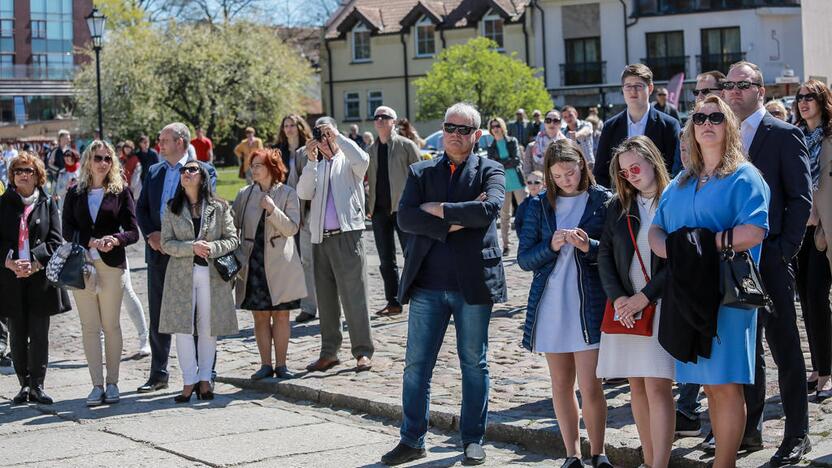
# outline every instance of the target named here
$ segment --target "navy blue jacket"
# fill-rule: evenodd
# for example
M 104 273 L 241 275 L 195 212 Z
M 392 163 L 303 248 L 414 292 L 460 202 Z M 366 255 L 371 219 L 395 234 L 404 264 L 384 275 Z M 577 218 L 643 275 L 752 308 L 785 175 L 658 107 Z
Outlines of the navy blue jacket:
M 496 222 L 505 197 L 505 178 L 502 164 L 471 154 L 464 166 L 452 193 L 448 196 L 449 181 L 446 169 L 440 165 L 447 164 L 445 156 L 431 160 L 414 163 L 408 169 L 408 176 L 398 209 L 397 222 L 403 231 L 411 234 L 399 289 L 400 303 L 406 303 L 410 300 L 412 286 L 419 273 L 424 259 L 436 242 L 448 242 L 454 253 L 458 286 L 468 304 L 490 304 L 506 301 L 507 295 L 504 272 L 496 227 Z M 420 205 L 427 202 L 444 202 L 444 219 L 433 216 L 421 210 Z M 451 225 L 460 225 L 465 227 L 449 236 L 448 231 Z M 482 193 L 487 193 L 487 199 L 482 202 L 475 200 Z
M 682 169 L 680 154 L 680 125 L 678 120 L 650 106 L 644 135 L 651 139 L 663 156 L 668 173 L 674 175 Z M 628 122 L 627 109 L 605 121 L 598 145 L 593 172 L 596 182 L 605 187 L 611 187 L 611 180 L 609 171 L 613 149 L 628 138 Z
M 519 234 L 522 230 L 523 221 L 529 204 L 530 199 L 535 197 L 528 195 L 517 207 L 515 213 L 515 230 L 519 237 Z
M 523 270 L 535 272 L 529 294 L 522 346 L 533 352 L 538 305 L 557 260 L 559 253 L 552 250 L 550 246 L 552 235 L 557 229 L 557 222 L 555 212 L 544 191 L 539 196 L 528 200 L 529 205 L 526 212 L 519 238 L 518 263 Z M 574 285 L 579 291 L 581 306 L 580 312 L 584 343 L 593 344 L 600 341 L 600 329 L 606 300 L 599 274 L 597 258 L 599 243 L 606 217 L 607 202 L 611 197 L 611 193 L 601 186 L 596 185 L 588 189 L 589 197 L 586 207 L 578 226 L 588 234 L 590 246 L 586 254 L 575 248 L 575 259 L 579 272 L 579 284 Z M 561 287 L 574 287 L 571 285 L 565 285 Z
M 164 160 L 148 168 L 147 178 L 143 183 L 141 192 L 136 207 L 136 217 L 142 234 L 146 241 L 150 234 L 156 231 L 161 231 L 161 218 L 160 214 L 162 193 L 164 189 L 164 181 L 167 170 L 167 164 Z M 166 260 L 167 256 L 151 248 L 149 244 L 146 244 L 145 253 L 145 260 L 147 264 L 157 265 Z M 211 182 L 212 189 L 216 187 L 216 172 L 212 166 L 204 163 L 200 163 L 208 172 Z

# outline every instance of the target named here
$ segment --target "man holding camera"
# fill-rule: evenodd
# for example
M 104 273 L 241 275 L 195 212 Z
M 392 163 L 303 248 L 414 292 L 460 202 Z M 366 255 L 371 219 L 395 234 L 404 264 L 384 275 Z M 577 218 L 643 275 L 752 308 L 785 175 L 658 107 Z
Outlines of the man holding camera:
M 342 343 L 341 304 L 348 324 L 353 357 L 357 359 L 356 371 L 366 371 L 372 367 L 371 357 L 374 351 L 369 321 L 366 288 L 366 264 L 364 248 L 361 236 L 365 226 L 365 202 L 363 180 L 369 164 L 369 156 L 353 141 L 338 133 L 335 120 L 330 117 L 321 117 L 316 121 L 312 140 L 306 142 L 307 163 L 298 182 L 297 191 L 300 199 L 311 200 L 309 219 L 314 261 L 314 271 L 322 341 L 319 359 L 307 366 L 308 371 L 325 371 L 339 364 L 338 353 Z

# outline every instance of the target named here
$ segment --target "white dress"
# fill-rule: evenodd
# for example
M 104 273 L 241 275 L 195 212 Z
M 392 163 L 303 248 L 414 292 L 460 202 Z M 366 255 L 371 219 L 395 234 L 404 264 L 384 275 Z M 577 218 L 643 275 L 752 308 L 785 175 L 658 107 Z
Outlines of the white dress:
M 644 377 L 674 379 L 675 375 L 674 359 L 662 348 L 658 341 L 658 330 L 661 311 L 661 301 L 659 299 L 653 321 L 653 335 L 649 337 L 623 334 L 608 334 L 602 333 L 596 375 L 601 378 Z M 648 236 L 648 230 L 652 223 L 656 210 L 653 204 L 653 199 L 646 199 L 639 195 L 636 202 L 639 209 L 640 224 L 636 239 L 648 274 L 652 277 Z M 629 276 L 635 291 L 639 293 L 646 283 L 638 258 L 634 253 L 630 267 Z
M 598 343 L 590 345 L 584 342 L 580 313 L 580 298 L 578 288 L 579 279 L 574 246 L 567 243 L 561 247 L 554 268 L 549 277 L 538 307 L 538 314 L 535 329 L 534 351 L 548 353 L 570 353 L 598 349 Z M 584 212 L 589 197 L 587 192 L 573 197 L 558 196 L 556 206 L 557 229 L 573 229 L 577 227 Z

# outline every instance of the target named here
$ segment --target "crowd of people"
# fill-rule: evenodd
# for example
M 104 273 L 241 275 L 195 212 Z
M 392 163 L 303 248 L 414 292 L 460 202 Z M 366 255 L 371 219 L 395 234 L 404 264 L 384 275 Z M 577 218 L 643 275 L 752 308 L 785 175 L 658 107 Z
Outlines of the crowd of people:
M 9 343 L 20 390 L 13 402 L 52 403 L 45 389 L 50 317 L 72 308 L 68 292 L 47 280 L 44 269 L 64 241 L 86 248 L 85 288 L 72 290 L 92 385 L 86 403 L 91 406 L 119 402 L 119 367 L 123 346 L 120 318 L 123 303 L 141 339 L 138 357 L 151 356 L 150 374 L 138 393 L 168 388 L 170 344 L 175 338 L 183 386 L 175 402 L 212 398 L 218 338 L 238 333 L 237 309 L 251 310 L 261 365 L 250 379 L 294 377 L 287 358 L 293 310 L 299 323 L 320 319 L 321 347 L 308 372 L 324 372 L 339 364 L 345 316 L 356 373 L 371 370 L 375 348 L 368 309 L 366 257 L 362 234 L 371 219 L 386 303 L 377 316 L 399 315 L 408 304 L 408 331 L 402 386 L 401 441 L 381 461 L 392 466 L 424 457 L 429 418 L 431 375 L 450 320 L 454 320 L 462 380 L 461 436 L 466 464 L 483 464 L 490 381 L 487 358 L 489 323 L 493 306 L 508 299 L 503 257 L 511 252 L 510 229 L 516 229 L 518 266 L 533 273 L 520 345 L 545 357 L 550 375 L 554 410 L 567 455 L 564 468 L 583 467 L 579 430 L 581 417 L 588 432 L 592 467 L 613 467 L 604 452 L 607 409 L 602 382 L 627 379 L 645 467 L 668 467 L 674 437 L 701 433 L 699 388 L 707 394 L 711 431 L 702 443 L 718 467 L 735 466 L 738 451 L 761 450 L 765 393 L 764 338 L 777 364 L 786 431 L 770 465 L 793 464 L 812 449 L 808 434 L 808 393 L 820 399 L 832 396 L 832 312 L 830 308 L 832 213 L 828 192 L 832 189 L 832 91 L 814 79 L 798 87 L 791 126 L 782 105 L 768 103 L 761 69 L 750 62 L 737 62 L 726 73 L 711 71 L 696 77 L 695 104 L 683 129 L 664 88 L 654 89 L 652 72 L 644 64 L 627 65 L 620 78 L 626 109 L 602 123 L 595 113 L 582 120 L 572 105 L 533 114 L 530 122 L 521 108 L 512 123 L 495 116 L 485 120 L 493 141 L 482 156 L 474 151 L 483 130 L 479 110 L 463 102 L 447 108 L 443 123 L 444 154 L 422 162 L 418 132 L 392 108 L 380 105 L 373 114 L 374 134 L 340 133 L 332 117 L 320 117 L 313 126 L 294 113 L 283 118 L 275 144 L 266 146 L 251 127 L 235 149 L 246 184 L 231 201 L 216 197 L 213 143 L 200 128 L 193 140 L 186 124 L 170 123 L 159 134 L 156 152 L 147 136 L 115 145 L 94 139 L 79 156 L 64 131 L 46 158 L 24 150 L 8 159 L 8 189 L 0 197 L 0 248 L 5 256 L 0 282 L 3 299 L 0 344 Z M 145 240 L 149 322 L 131 284 L 125 248 L 141 237 Z M 754 276 L 728 292 L 724 270 L 746 258 Z M 806 322 L 812 369 L 807 375 L 796 319 L 795 290 Z M 741 304 L 736 296 L 750 288 L 767 300 L 761 305 Z M 405 259 L 399 274 L 396 238 Z M 680 389 L 674 406 L 673 383 Z

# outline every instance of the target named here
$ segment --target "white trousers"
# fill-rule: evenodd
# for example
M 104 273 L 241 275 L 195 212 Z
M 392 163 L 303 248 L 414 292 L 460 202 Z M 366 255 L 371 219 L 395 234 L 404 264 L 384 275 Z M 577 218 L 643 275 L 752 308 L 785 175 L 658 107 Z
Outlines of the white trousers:
M 217 336 L 211 336 L 211 295 L 209 267 L 193 264 L 193 299 L 194 309 L 191 316 L 196 318 L 196 325 L 195 329 L 198 336 L 196 343 L 193 334 L 175 334 L 177 352 L 179 362 L 183 375 L 184 385 L 193 385 L 200 381 L 211 381 L 213 361 L 215 357 L 217 340 Z
M 123 305 L 137 332 L 141 345 L 147 341 L 148 337 L 148 325 L 141 302 L 137 295 L 133 289 L 130 273 L 130 268 L 129 263 L 125 260 L 126 265 L 125 274 L 125 278 L 123 284 Z

